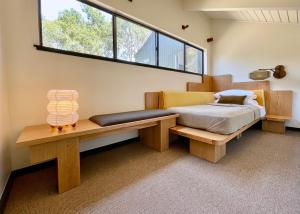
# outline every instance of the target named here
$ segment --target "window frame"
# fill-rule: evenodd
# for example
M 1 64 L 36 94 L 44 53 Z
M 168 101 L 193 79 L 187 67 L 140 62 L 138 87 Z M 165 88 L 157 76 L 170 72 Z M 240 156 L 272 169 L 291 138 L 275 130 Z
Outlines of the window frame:
M 162 32 L 158 32 L 158 44 L 159 42 L 160 35 L 162 35 L 169 38 L 170 39 L 172 39 L 183 44 L 183 64 L 184 62 L 183 66 L 184 66 L 183 70 L 178 69 L 174 69 L 162 66 L 159 65 L 159 61 L 158 63 L 157 66 L 163 69 L 168 69 L 175 70 L 181 72 L 189 73 L 193 73 L 193 72 L 190 72 L 186 71 L 185 66 L 186 60 L 185 62 L 186 56 L 186 45 L 187 43 L 182 41 L 179 39 L 169 35 L 166 33 Z M 159 50 L 159 45 L 157 47 Z M 160 56 L 158 53 L 158 57 Z M 194 74 L 198 74 L 196 73 L 194 73 Z
M 87 5 L 95 8 L 101 11 L 103 11 L 112 15 L 113 45 L 113 57 L 111 58 L 100 56 L 82 53 L 77 52 L 73 51 L 63 50 L 55 48 L 47 47 L 43 45 L 42 18 L 42 0 L 37 0 L 38 4 L 38 14 L 39 36 L 39 45 L 33 45 L 37 50 L 51 52 L 61 54 L 74 56 L 95 59 L 108 61 L 120 63 L 125 64 L 134 65 L 159 69 L 172 71 L 182 73 L 195 75 L 200 76 L 204 76 L 204 50 L 194 45 L 184 41 L 169 34 L 161 31 L 155 28 L 142 23 L 131 18 L 125 16 L 119 13 L 114 12 L 108 9 L 98 5 L 92 2 L 84 0 L 75 0 Z M 117 58 L 117 17 L 121 18 L 132 23 L 153 31 L 155 34 L 156 45 L 155 49 L 156 55 L 156 61 L 155 65 L 153 65 L 123 60 Z M 179 42 L 183 43 L 184 51 L 184 69 L 182 70 L 164 67 L 159 65 L 159 36 L 160 34 L 168 37 Z M 201 67 L 202 72 L 198 73 L 186 71 L 186 50 L 187 46 L 192 47 L 202 52 L 202 69 Z
M 186 67 L 187 63 L 186 65 L 187 60 L 186 55 L 187 52 L 186 51 L 187 48 L 190 47 L 202 52 L 202 68 L 201 66 L 202 73 L 201 71 L 203 77 L 204 75 L 204 51 L 201 49 L 200 49 L 193 45 L 187 43 L 185 44 L 184 53 L 184 64 L 185 68 L 184 68 L 186 72 Z M 187 72 L 189 72 L 188 70 Z
M 157 35 L 157 30 L 145 25 L 135 21 L 127 17 L 123 16 L 119 14 L 116 14 L 112 16 L 115 17 L 114 23 L 115 29 L 113 30 L 116 35 L 114 36 L 113 40 L 115 43 L 115 52 L 116 56 L 115 57 L 116 61 L 118 61 L 126 64 L 127 62 L 135 64 L 139 64 L 148 66 L 153 67 L 151 66 L 157 67 L 157 55 L 156 53 L 158 48 L 157 45 L 157 38 L 156 33 Z M 154 32 L 155 34 L 155 65 L 147 64 L 136 62 L 127 61 L 127 60 L 118 59 L 118 54 L 117 31 L 117 18 L 119 18 L 142 27 Z M 80 0 L 76 0 L 78 1 Z

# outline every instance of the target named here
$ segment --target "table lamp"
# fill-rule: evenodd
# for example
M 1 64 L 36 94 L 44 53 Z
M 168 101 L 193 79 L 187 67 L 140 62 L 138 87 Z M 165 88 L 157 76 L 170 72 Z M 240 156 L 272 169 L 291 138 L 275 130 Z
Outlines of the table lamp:
M 53 128 L 58 128 L 59 132 L 60 131 L 64 128 L 63 127 L 71 125 L 76 128 L 76 123 L 78 122 L 79 116 L 77 113 L 79 106 L 77 101 L 79 97 L 78 91 L 74 90 L 50 90 L 47 95 L 49 102 L 47 109 L 49 113 L 47 120 L 48 124 Z

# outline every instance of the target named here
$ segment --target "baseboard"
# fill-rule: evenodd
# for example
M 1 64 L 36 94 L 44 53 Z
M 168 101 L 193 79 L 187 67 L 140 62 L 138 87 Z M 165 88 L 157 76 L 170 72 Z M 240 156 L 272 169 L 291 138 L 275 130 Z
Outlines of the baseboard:
M 300 131 L 300 128 L 292 127 L 286 127 L 287 130 L 296 131 Z
M 12 174 L 12 172 L 9 176 L 3 192 L 0 199 L 0 214 L 3 214 L 5 209 L 6 203 L 7 203 L 10 191 L 11 191 L 14 179 L 14 178 Z
M 56 160 L 53 160 L 49 161 L 34 165 L 19 169 L 12 171 L 9 177 L 0 200 L 0 214 L 4 213 L 4 211 L 6 204 L 8 200 L 9 194 L 12 188 L 14 180 L 17 177 L 24 175 L 41 170 L 56 166 Z M 115 149 L 116 148 L 124 146 L 134 142 L 138 142 L 139 141 L 139 137 L 135 137 L 137 138 L 134 138 L 123 141 L 109 145 L 94 149 L 86 151 L 80 153 L 80 157 L 82 158 L 99 153 Z

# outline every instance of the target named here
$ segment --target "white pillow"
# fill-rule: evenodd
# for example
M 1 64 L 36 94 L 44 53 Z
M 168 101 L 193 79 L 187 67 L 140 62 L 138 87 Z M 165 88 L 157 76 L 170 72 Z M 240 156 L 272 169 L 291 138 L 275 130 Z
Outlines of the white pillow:
M 244 101 L 244 105 L 248 105 L 259 106 L 258 102 L 255 100 L 250 98 L 246 98 Z
M 221 97 L 219 96 L 247 96 L 247 98 L 252 99 L 256 99 L 257 97 L 254 93 L 253 91 L 241 90 L 237 89 L 233 89 L 231 90 L 227 90 L 214 94 L 215 98 L 218 99 Z
M 260 117 L 264 117 L 266 115 L 266 111 L 264 106 L 260 106 L 256 100 L 250 99 L 245 99 L 244 104 L 245 105 L 250 105 L 258 107 L 260 111 Z

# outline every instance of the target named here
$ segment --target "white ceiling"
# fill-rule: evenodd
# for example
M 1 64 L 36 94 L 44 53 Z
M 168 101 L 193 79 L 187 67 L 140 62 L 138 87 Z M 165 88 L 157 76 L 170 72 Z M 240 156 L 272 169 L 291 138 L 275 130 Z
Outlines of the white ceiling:
M 276 10 L 258 9 L 242 9 L 244 10 L 224 11 L 212 11 L 206 12 L 204 13 L 213 19 L 222 19 L 240 21 L 256 22 L 263 23 L 274 23 L 295 24 L 300 24 L 300 10 L 293 9 L 289 10 L 280 9 Z

